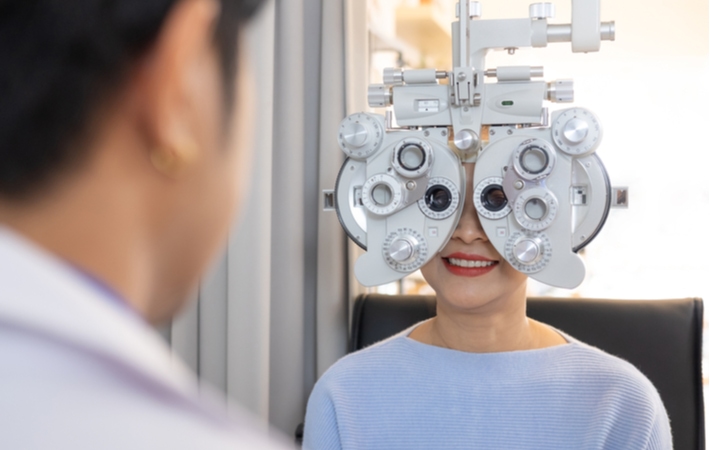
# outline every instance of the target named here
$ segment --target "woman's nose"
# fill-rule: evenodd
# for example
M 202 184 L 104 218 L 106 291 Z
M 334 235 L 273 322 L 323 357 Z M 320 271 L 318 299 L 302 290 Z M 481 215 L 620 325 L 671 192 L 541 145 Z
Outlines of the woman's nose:
M 454 239 L 458 239 L 465 243 L 470 244 L 477 240 L 488 241 L 488 239 L 482 227 L 474 206 L 471 196 L 467 193 L 463 210 L 457 226 L 452 237 Z

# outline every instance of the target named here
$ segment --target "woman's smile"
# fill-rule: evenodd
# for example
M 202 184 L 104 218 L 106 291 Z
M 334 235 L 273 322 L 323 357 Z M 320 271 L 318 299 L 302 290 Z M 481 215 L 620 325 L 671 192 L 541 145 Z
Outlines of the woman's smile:
M 441 258 L 447 270 L 453 274 L 458 276 L 471 277 L 476 277 L 484 275 L 490 272 L 497 267 L 498 261 L 490 259 L 480 255 L 457 252 Z

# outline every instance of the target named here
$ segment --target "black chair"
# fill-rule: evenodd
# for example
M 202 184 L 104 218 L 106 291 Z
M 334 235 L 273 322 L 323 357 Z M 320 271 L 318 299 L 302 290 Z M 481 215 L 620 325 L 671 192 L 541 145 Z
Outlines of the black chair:
M 651 380 L 661 395 L 670 418 L 675 450 L 696 450 L 705 448 L 701 361 L 703 306 L 701 299 L 694 298 L 671 300 L 608 300 L 586 299 L 530 298 L 528 302 L 528 316 L 557 328 L 580 340 L 626 360 L 633 364 Z M 435 298 L 431 296 L 393 296 L 377 294 L 360 295 L 355 301 L 349 351 L 358 350 L 388 337 L 412 325 L 435 315 Z

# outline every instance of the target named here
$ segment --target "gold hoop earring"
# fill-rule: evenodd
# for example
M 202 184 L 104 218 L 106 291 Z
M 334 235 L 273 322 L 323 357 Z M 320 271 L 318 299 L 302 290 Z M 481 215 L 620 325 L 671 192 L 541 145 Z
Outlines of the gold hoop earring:
M 163 148 L 154 150 L 150 152 L 150 160 L 155 169 L 166 176 L 173 178 L 179 175 L 189 166 L 193 164 L 197 154 L 197 146 L 193 143 L 185 141 L 181 145 L 170 148 Z

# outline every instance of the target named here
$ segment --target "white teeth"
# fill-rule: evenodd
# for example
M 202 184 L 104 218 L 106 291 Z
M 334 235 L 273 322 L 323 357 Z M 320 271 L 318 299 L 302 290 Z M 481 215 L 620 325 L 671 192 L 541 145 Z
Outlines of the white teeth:
M 494 261 L 468 260 L 452 258 L 448 258 L 449 263 L 455 266 L 463 267 L 468 268 L 476 268 L 487 267 L 492 265 L 496 262 Z

